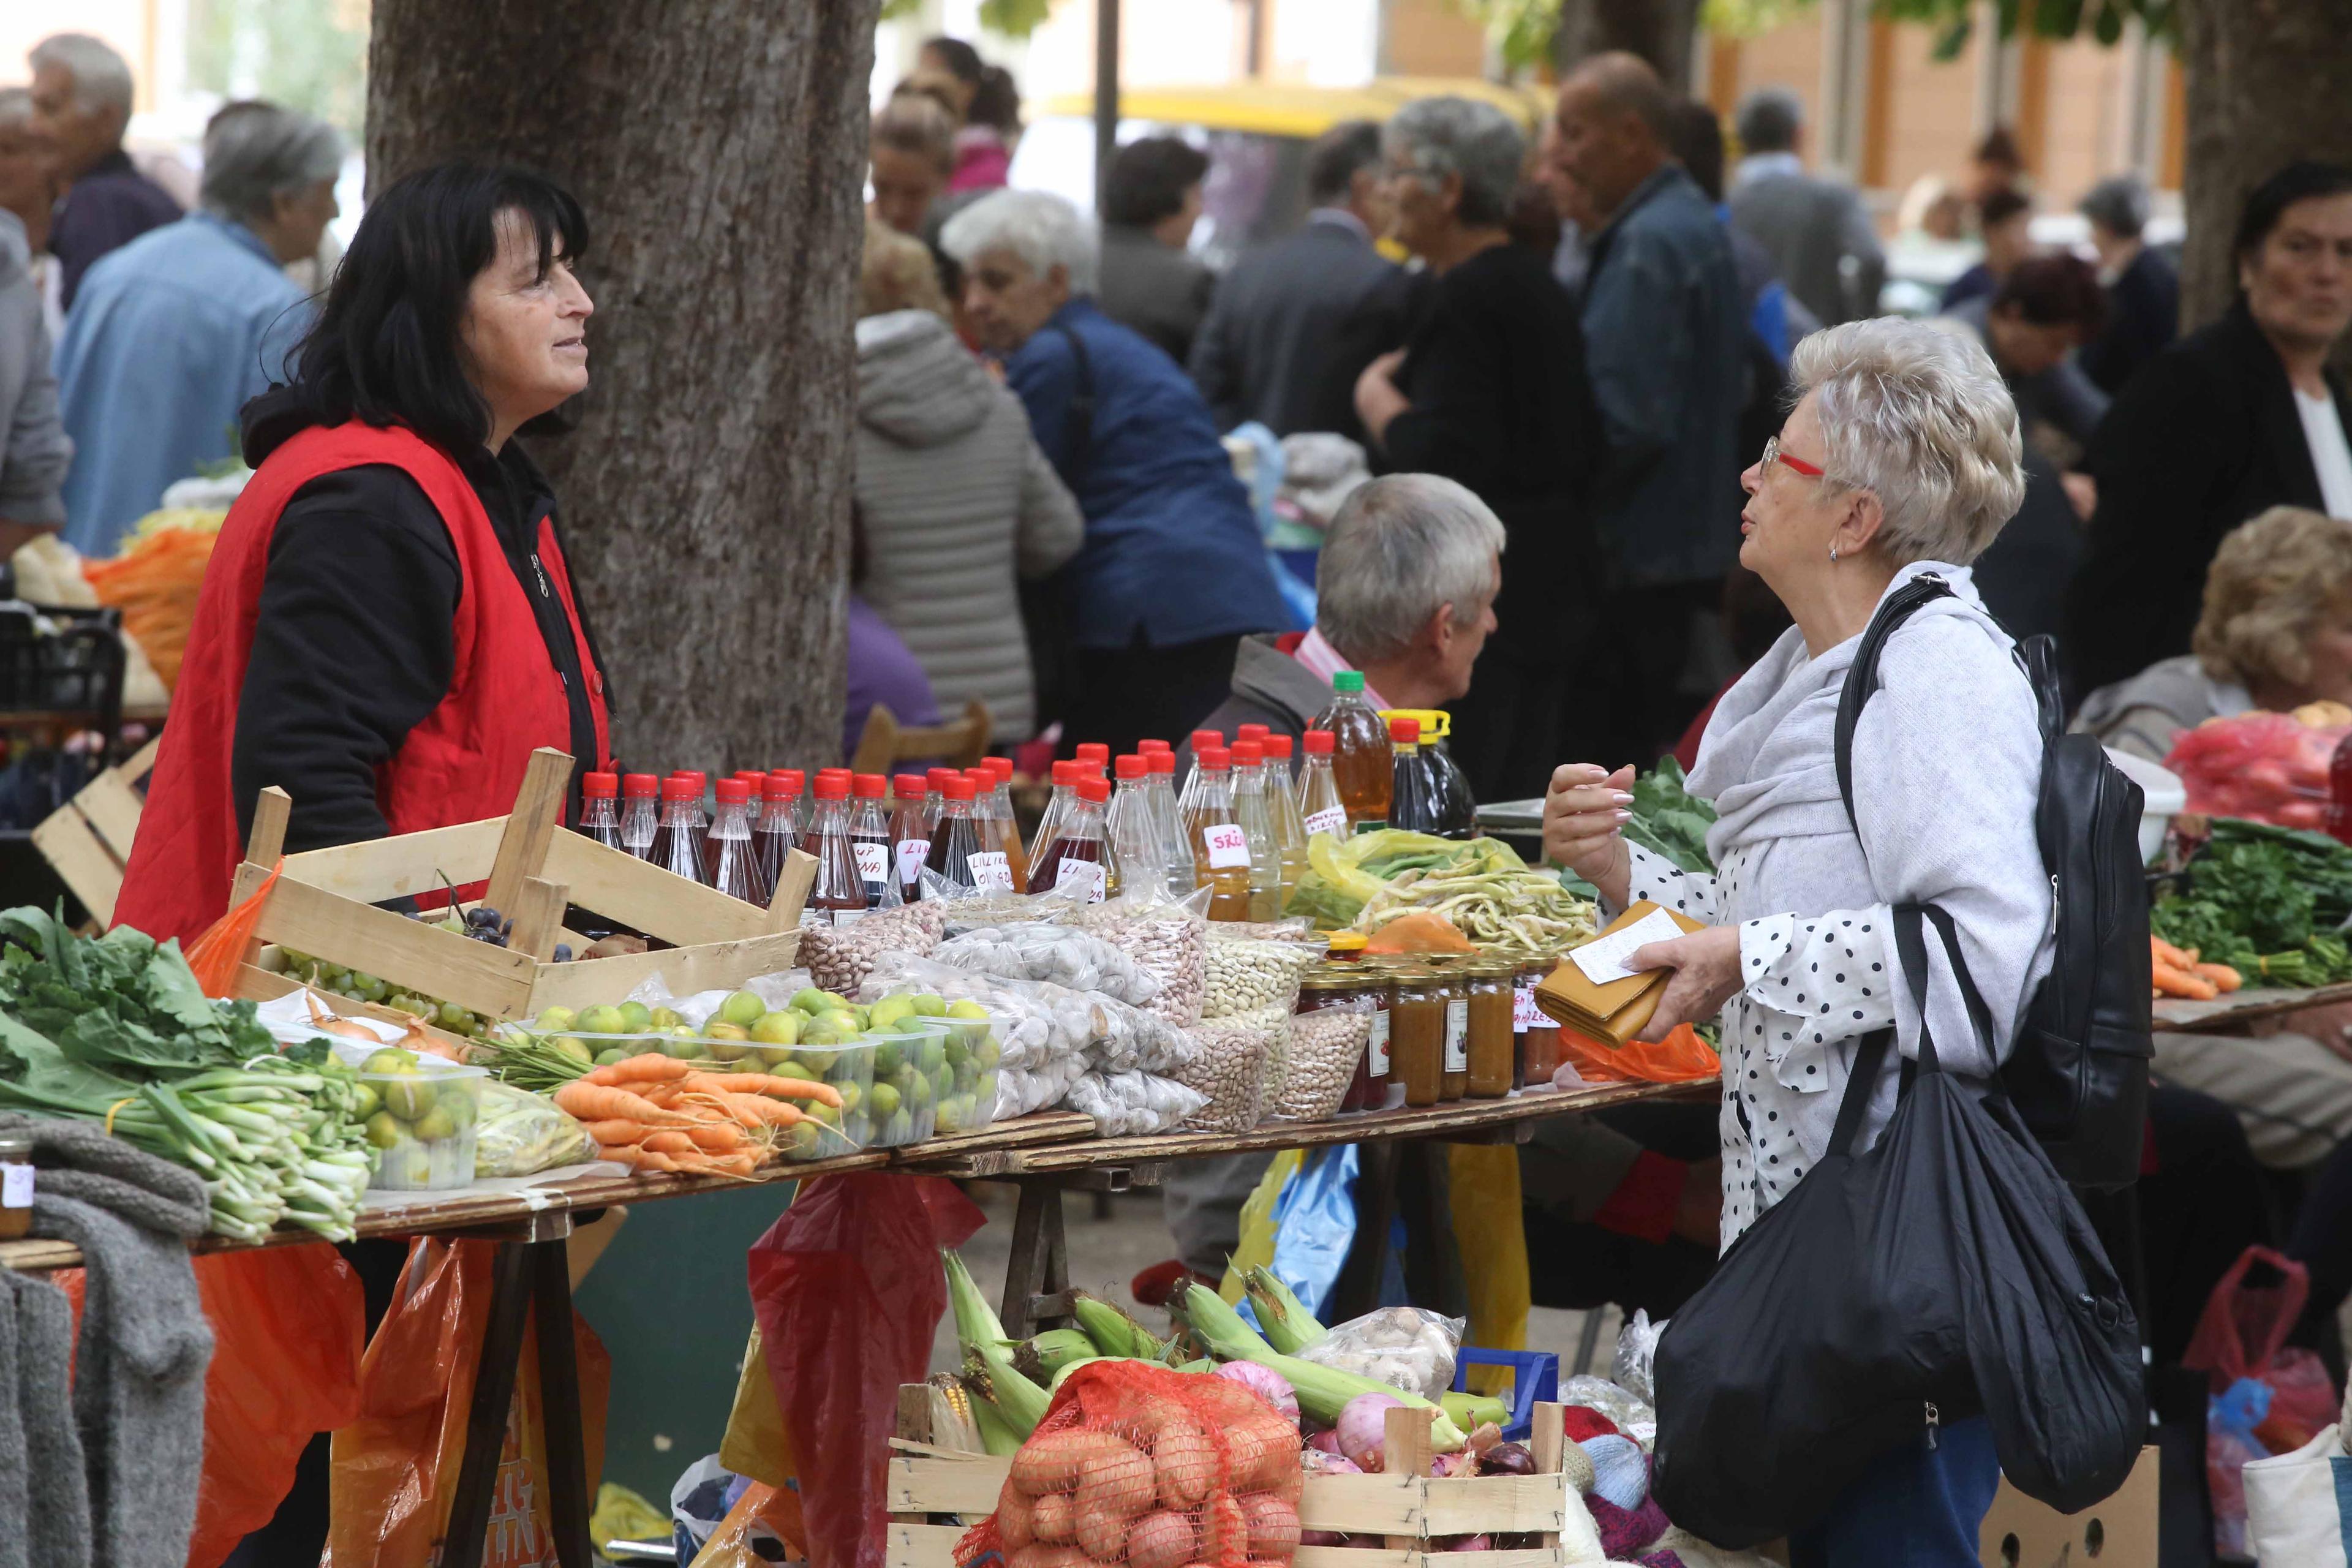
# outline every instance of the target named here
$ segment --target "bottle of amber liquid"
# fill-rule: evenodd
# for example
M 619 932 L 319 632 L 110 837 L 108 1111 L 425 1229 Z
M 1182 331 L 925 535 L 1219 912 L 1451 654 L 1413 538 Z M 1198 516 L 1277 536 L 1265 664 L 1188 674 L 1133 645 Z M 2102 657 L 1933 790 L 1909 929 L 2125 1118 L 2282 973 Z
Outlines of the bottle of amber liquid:
M 1365 680 L 1360 671 L 1340 671 L 1333 676 L 1333 700 L 1312 721 L 1310 729 L 1328 731 L 1334 736 L 1333 770 L 1338 790 L 1352 830 L 1386 825 L 1390 811 L 1393 761 L 1388 726 L 1363 698 Z
M 1212 745 L 1196 750 L 1192 818 L 1188 836 L 1198 884 L 1213 889 L 1206 916 L 1213 921 L 1244 921 L 1250 918 L 1252 861 L 1247 835 L 1235 817 L 1230 783 L 1230 753 L 1223 745 Z

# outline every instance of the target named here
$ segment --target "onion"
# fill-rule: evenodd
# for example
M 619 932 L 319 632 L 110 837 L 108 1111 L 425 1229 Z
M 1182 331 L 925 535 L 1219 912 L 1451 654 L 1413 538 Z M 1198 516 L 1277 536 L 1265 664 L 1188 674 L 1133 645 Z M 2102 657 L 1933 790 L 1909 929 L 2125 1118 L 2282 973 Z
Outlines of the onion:
M 1295 1425 L 1300 1413 L 1297 1398 L 1290 1384 L 1279 1373 L 1267 1367 L 1247 1361 L 1228 1362 L 1216 1368 L 1213 1375 L 1231 1380 L 1252 1391 Z
M 1307 1475 L 1337 1475 L 1363 1473 L 1360 1467 L 1341 1455 L 1309 1449 L 1302 1451 L 1302 1468 Z
M 1433 1458 L 1431 1471 L 1433 1477 L 1442 1479 L 1474 1476 L 1478 1473 L 1476 1457 L 1465 1448 L 1452 1454 L 1436 1455 Z
M 1489 1536 L 1482 1534 L 1457 1537 L 1444 1549 L 1449 1552 L 1486 1552 L 1491 1549 Z
M 335 1013 L 322 1005 L 317 994 L 305 989 L 305 1000 L 312 1017 L 312 1026 L 320 1033 L 362 1040 L 373 1046 L 383 1045 L 383 1037 L 366 1025 Z
M 1337 1457 L 1342 1454 L 1336 1429 L 1326 1429 L 1307 1439 L 1304 1446 L 1306 1449 Z
M 1300 1544 L 1317 1546 L 1337 1546 L 1345 1544 L 1349 1538 L 1343 1533 L 1325 1531 L 1303 1530 L 1300 1536 Z
M 1537 1472 L 1532 1453 L 1523 1445 L 1517 1443 L 1501 1443 L 1488 1449 L 1479 1458 L 1480 1472 L 1486 1474 L 1533 1475 Z
M 1466 1446 L 1471 1452 L 1481 1455 L 1503 1442 L 1499 1426 L 1491 1422 L 1477 1425 L 1467 1436 Z
M 1367 1472 L 1376 1472 L 1381 1469 L 1385 1438 L 1385 1410 L 1402 1407 L 1402 1400 L 1380 1393 L 1366 1393 L 1352 1397 L 1341 1410 L 1335 1428 L 1342 1453 Z

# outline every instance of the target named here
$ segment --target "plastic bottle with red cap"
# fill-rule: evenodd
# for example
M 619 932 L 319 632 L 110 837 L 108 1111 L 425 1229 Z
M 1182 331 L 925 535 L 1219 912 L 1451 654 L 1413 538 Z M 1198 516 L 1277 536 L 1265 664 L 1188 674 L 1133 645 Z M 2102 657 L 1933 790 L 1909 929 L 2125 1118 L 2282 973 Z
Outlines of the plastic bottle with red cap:
M 1212 921 L 1243 921 L 1250 918 L 1251 862 L 1247 837 L 1234 816 L 1231 784 L 1231 755 L 1222 744 L 1198 748 L 1195 752 L 1193 818 L 1188 830 L 1188 843 L 1194 858 L 1196 884 L 1212 889 L 1206 915 Z
M 703 855 L 708 830 L 701 818 L 694 775 L 674 773 L 662 786 L 663 816 L 652 849 L 652 862 L 675 875 L 709 886 L 709 869 Z
M 1009 757 L 991 756 L 982 758 L 982 767 L 988 773 L 988 785 L 984 805 L 976 789 L 975 808 L 994 836 L 998 846 L 1006 855 L 1016 891 L 1027 892 L 1027 862 L 1009 788 L 1015 766 Z
M 746 902 L 765 906 L 770 893 L 761 874 L 748 811 L 749 784 L 740 776 L 719 781 L 715 788 L 717 808 L 707 843 L 710 884 L 719 890 Z
M 1388 728 L 1392 754 L 1392 781 L 1386 826 L 1396 829 L 1426 834 L 1436 834 L 1443 825 L 1443 801 L 1438 792 L 1438 781 L 1430 773 L 1419 744 L 1420 721 L 1416 718 L 1401 715 L 1389 720 Z
M 1333 767 L 1335 738 L 1329 731 L 1309 729 L 1302 738 L 1303 763 L 1296 792 L 1297 809 L 1307 836 L 1322 833 L 1344 841 L 1349 835 L 1349 821 L 1337 786 Z
M 1288 733 L 1271 733 L 1265 742 L 1266 792 L 1283 870 L 1286 908 L 1290 889 L 1295 889 L 1308 868 L 1307 836 L 1298 807 L 1296 783 L 1291 763 L 1293 742 Z
M 1073 760 L 1094 768 L 1108 770 L 1110 764 L 1110 750 L 1106 742 L 1082 742 L 1073 748 Z
M 753 827 L 763 876 L 772 890 L 781 878 L 791 851 L 800 847 L 803 826 L 802 806 L 804 775 L 800 770 L 772 770 L 767 773 L 762 810 Z
M 1176 798 L 1176 810 L 1181 831 L 1188 842 L 1196 837 L 1198 796 L 1201 785 L 1198 757 L 1205 748 L 1225 749 L 1226 742 L 1223 733 L 1215 730 L 1199 729 L 1192 732 L 1189 742 L 1195 763 Z
M 1034 865 L 1058 836 L 1066 819 L 1075 803 L 1076 782 L 1084 774 L 1084 763 L 1074 758 L 1055 761 L 1051 765 L 1051 791 L 1036 833 L 1032 838 L 1028 858 L 1030 864 Z
M 850 923 L 866 913 L 868 905 L 849 838 L 848 817 L 849 776 L 828 770 L 818 776 L 814 784 L 814 806 L 801 847 L 817 861 L 814 879 L 806 901 L 803 923 L 839 925 Z
M 1154 815 L 1150 789 L 1151 773 L 1149 758 L 1137 752 L 1117 756 L 1113 768 L 1117 783 L 1105 815 L 1108 891 L 1113 897 L 1149 888 L 1155 895 L 1165 889 L 1169 858 Z
M 1176 759 L 1171 748 L 1143 753 L 1150 771 L 1150 800 L 1170 898 L 1188 897 L 1197 887 L 1192 855 L 1181 824 L 1173 778 Z
M 914 902 L 920 899 L 920 872 L 928 858 L 929 846 L 929 830 L 924 822 L 925 801 L 928 791 L 927 780 L 920 774 L 900 773 L 892 779 L 892 805 L 889 831 L 893 845 L 895 876 L 901 902 Z
M 1032 869 L 1031 892 L 1056 891 L 1089 903 L 1101 901 L 1108 892 L 1108 858 L 1106 847 L 1105 804 L 1111 791 L 1108 782 L 1088 773 L 1075 784 L 1075 804 L 1066 821 L 1063 831 Z
M 926 866 L 928 873 L 943 885 L 949 897 L 969 895 L 983 890 L 982 878 L 986 874 L 991 889 L 996 888 L 996 873 L 1003 867 L 1003 853 L 982 849 L 972 809 L 974 784 L 967 776 L 953 774 L 940 780 L 941 801 L 940 815 L 932 833 Z M 994 867 L 980 864 L 982 857 L 993 855 Z M 1009 876 L 1003 885 L 1009 889 Z
M 1277 834 L 1269 800 L 1262 740 L 1240 738 L 1229 748 L 1234 819 L 1244 831 L 1249 855 L 1249 920 L 1262 921 L 1278 919 L 1288 890 L 1282 883 L 1282 868 Z
M 899 902 L 893 887 L 891 835 L 882 804 L 889 784 L 883 774 L 853 774 L 849 835 L 853 854 L 870 910 Z
M 659 778 L 648 773 L 627 773 L 623 779 L 624 803 L 620 816 L 618 847 L 640 859 L 647 859 L 659 826 Z
M 616 805 L 619 784 L 618 775 L 610 773 L 592 772 L 583 775 L 582 787 L 583 801 L 578 831 L 609 847 L 620 849 L 619 815 Z

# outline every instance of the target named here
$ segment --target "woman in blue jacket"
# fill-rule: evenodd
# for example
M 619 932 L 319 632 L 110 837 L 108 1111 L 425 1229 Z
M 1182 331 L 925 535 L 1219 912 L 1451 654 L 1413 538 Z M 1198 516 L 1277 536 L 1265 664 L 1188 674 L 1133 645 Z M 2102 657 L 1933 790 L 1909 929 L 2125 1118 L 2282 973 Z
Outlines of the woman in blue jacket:
M 1003 364 L 1008 384 L 1025 405 L 1035 438 L 1077 500 L 1086 521 L 1086 543 L 1058 582 L 1065 656 L 1059 706 L 1066 741 L 1102 741 L 1123 752 L 1142 737 L 1179 737 L 1225 699 L 1240 637 L 1248 633 L 1290 629 L 1292 621 L 1275 584 L 1246 490 L 1234 476 L 1207 407 L 1181 369 L 1149 340 L 1102 314 L 1093 300 L 1098 251 L 1092 226 L 1065 200 L 1041 192 L 1000 191 L 959 212 L 942 229 L 941 246 L 962 268 L 964 325 Z M 1041 723 L 1051 713 L 1041 680 Z

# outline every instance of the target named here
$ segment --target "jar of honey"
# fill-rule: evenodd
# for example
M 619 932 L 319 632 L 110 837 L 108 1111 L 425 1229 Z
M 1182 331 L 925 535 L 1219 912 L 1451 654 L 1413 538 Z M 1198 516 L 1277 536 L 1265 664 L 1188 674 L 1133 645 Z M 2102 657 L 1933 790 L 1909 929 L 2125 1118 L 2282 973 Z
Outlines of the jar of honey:
M 1451 990 L 1449 984 L 1424 967 L 1394 971 L 1394 991 L 1390 1014 L 1391 1074 L 1403 1085 L 1403 1103 L 1410 1108 L 1438 1104 L 1442 1094 Z
M 1466 1005 L 1465 1092 L 1469 1098 L 1490 1099 L 1507 1097 L 1514 1087 L 1516 1032 L 1513 1022 L 1518 965 L 1507 959 L 1484 961 L 1466 966 L 1463 977 Z

